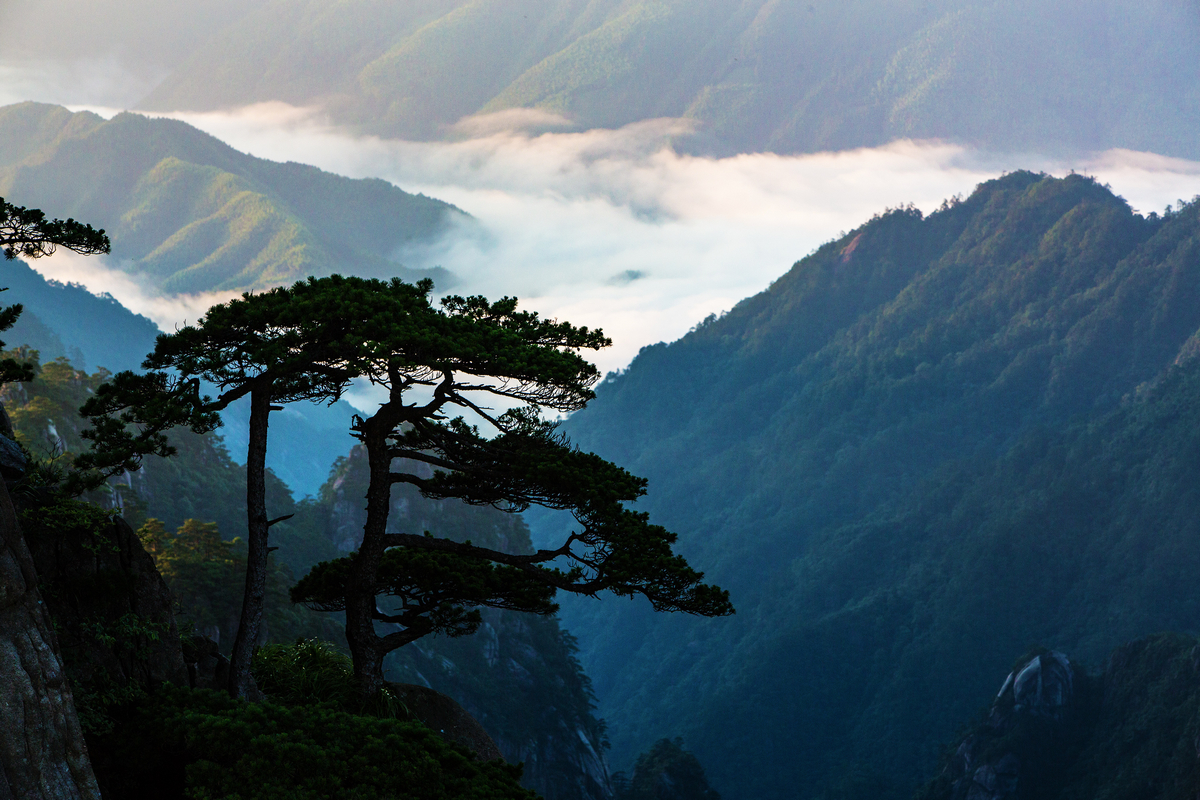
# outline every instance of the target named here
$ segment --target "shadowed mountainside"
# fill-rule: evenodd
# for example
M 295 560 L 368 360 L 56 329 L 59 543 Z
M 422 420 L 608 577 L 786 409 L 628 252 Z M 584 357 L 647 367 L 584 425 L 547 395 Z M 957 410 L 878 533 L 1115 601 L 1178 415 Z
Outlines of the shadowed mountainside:
M 972 196 L 924 218 L 914 209 L 888 212 L 802 260 L 768 289 L 674 343 L 645 347 L 626 372 L 606 379 L 595 402 L 564 424 L 575 442 L 650 478 L 649 496 L 638 505 L 680 536 L 681 551 L 731 592 L 740 613 L 727 621 L 656 617 L 638 603 L 608 608 L 564 602 L 564 618 L 572 630 L 588 631 L 580 653 L 613 732 L 614 765 L 621 768 L 656 737 L 683 735 L 725 798 L 813 797 L 867 765 L 898 798 L 929 774 L 939 747 L 987 694 L 995 669 L 1035 641 L 1097 663 L 1113 645 L 1159 629 L 1192 627 L 1200 593 L 1190 576 L 1200 561 L 1193 515 L 1200 447 L 1192 421 L 1200 410 L 1195 354 L 1200 318 L 1200 202 L 1161 217 L 1137 217 L 1122 200 L 1088 178 L 1015 173 L 981 185 Z

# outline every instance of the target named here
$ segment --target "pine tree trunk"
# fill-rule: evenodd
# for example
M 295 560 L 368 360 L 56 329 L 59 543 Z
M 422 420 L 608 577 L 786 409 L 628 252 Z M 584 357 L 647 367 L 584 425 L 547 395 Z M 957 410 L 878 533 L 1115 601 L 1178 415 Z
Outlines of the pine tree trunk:
M 264 609 L 267 571 L 269 529 L 265 496 L 265 464 L 270 406 L 270 386 L 252 389 L 247 464 L 247 520 L 248 524 L 246 578 L 241 616 L 230 659 L 230 692 L 237 697 L 247 697 L 251 678 L 250 668 L 254 649 L 259 637 Z
M 376 607 L 376 586 L 379 563 L 385 549 L 384 540 L 390 508 L 391 484 L 390 470 L 391 460 L 386 436 L 397 426 L 401 404 L 394 400 L 383 405 L 375 415 L 363 423 L 361 437 L 367 452 L 370 473 L 363 541 L 355 555 L 346 592 L 346 634 L 353 661 L 354 671 L 360 694 L 364 698 L 373 697 L 384 685 L 382 662 L 386 654 L 374 626 L 374 614 Z
M 6 488 L 0 482 L 0 800 L 99 800 L 100 796 L 74 706 L 70 687 L 64 675 L 52 625 L 37 589 L 37 577 Z

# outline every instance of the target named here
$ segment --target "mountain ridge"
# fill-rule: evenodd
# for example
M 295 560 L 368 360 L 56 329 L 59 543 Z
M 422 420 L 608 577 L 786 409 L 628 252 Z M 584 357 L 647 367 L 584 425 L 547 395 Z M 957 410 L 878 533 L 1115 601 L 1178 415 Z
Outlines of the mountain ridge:
M 595 402 L 563 423 L 575 443 L 650 479 L 648 495 L 637 506 L 680 535 L 680 551 L 731 592 L 740 614 L 727 622 L 654 617 L 635 604 L 604 611 L 582 603 L 564 602 L 564 619 L 572 630 L 589 631 L 580 653 L 613 731 L 613 761 L 619 767 L 656 737 L 681 735 L 707 767 L 714 787 L 727 797 L 817 796 L 856 762 L 882 771 L 899 797 L 927 774 L 940 742 L 971 712 L 970 692 L 997 657 L 1007 660 L 1037 636 L 1047 645 L 1094 660 L 1121 641 L 1178 624 L 1197 597 L 1178 582 L 1156 607 L 1137 600 L 1154 581 L 1152 569 L 1142 574 L 1151 529 L 1141 522 L 1119 561 L 1091 549 L 1092 570 L 1058 570 L 1059 561 L 1106 519 L 1087 512 L 1105 499 L 1114 517 L 1143 514 L 1131 505 L 1147 467 L 1138 450 L 1120 450 L 1120 492 L 1111 499 L 1086 487 L 1105 451 L 1080 450 L 1090 424 L 1135 425 L 1123 407 L 1192 402 L 1186 381 L 1168 398 L 1139 390 L 1194 362 L 1200 313 L 1200 202 L 1165 217 L 1141 217 L 1095 180 L 1019 172 L 982 184 L 971 196 L 925 217 L 911 208 L 888 212 L 806 257 L 768 289 L 675 342 L 645 348 L 626 371 L 600 385 Z M 1121 603 L 1136 609 L 1117 625 L 1100 625 L 1098 575 L 1117 575 Z M 1045 621 L 1004 614 L 1004 602 L 1033 614 L 1026 597 L 1043 578 L 1049 586 Z M 1047 513 L 1050 560 L 1040 563 L 1023 508 Z M 1197 555 L 1177 522 L 1162 534 L 1187 564 Z M 1059 511 L 1038 492 L 1050 475 L 1060 478 Z M 1187 503 L 1166 496 L 1154 508 L 1168 519 Z M 1062 448 L 1081 454 L 1074 471 L 1053 458 Z M 1016 532 L 1011 552 L 1002 549 L 1006 528 Z M 1192 467 L 1182 467 L 1169 478 L 1176 486 Z M 1002 483 L 1013 491 L 998 497 L 988 491 Z
M 420 195 L 411 195 L 379 179 L 349 179 L 293 162 L 277 163 L 249 156 L 182 122 L 122 112 L 108 121 L 90 112 L 72 113 L 58 106 L 23 102 L 0 110 L 0 193 L 25 205 L 43 208 L 58 216 L 72 216 L 106 229 L 113 242 L 112 262 L 161 291 L 172 293 L 261 289 L 335 271 L 414 279 L 435 273 L 443 284 L 452 282 L 446 270 L 413 271 L 391 259 L 403 245 L 439 237 L 455 222 L 467 223 L 470 218 L 454 206 Z
M 369 133 L 405 138 L 442 138 L 463 116 L 528 107 L 565 115 L 581 128 L 614 127 L 661 116 L 692 119 L 702 129 L 698 137 L 679 141 L 683 148 L 724 154 L 765 151 L 795 153 L 880 145 L 899 138 L 942 138 L 994 150 L 1058 154 L 1120 147 L 1200 158 L 1190 131 L 1200 114 L 1195 68 L 1200 9 L 1158 2 L 1132 13 L 1120 4 L 1098 0 L 1064 0 L 1049 6 L 1029 0 L 1004 4 L 981 0 L 937 0 L 919 6 L 888 0 L 857 0 L 853 3 L 710 0 L 702 4 L 665 0 L 583 2 L 579 0 L 538 0 L 517 6 L 489 0 L 430 0 L 400 9 L 360 0 L 331 9 L 320 4 L 262 3 L 213 36 L 141 101 L 150 110 L 212 110 L 272 100 L 320 106 L 340 121 Z

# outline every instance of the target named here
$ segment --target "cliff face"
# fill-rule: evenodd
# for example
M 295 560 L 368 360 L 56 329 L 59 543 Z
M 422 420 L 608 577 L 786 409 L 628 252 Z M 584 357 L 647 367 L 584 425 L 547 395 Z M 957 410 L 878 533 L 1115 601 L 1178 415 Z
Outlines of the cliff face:
M 26 510 L 27 538 L 47 606 L 59 630 L 62 647 L 75 684 L 118 689 L 130 686 L 150 687 L 165 682 L 188 686 L 188 674 L 182 655 L 180 638 L 172 610 L 172 595 L 151 558 L 123 518 L 107 516 L 95 508 L 79 504 L 70 517 L 57 507 L 42 515 L 37 508 Z
M 575 640 L 559 626 L 558 620 L 489 609 L 483 611 L 484 623 L 476 634 L 458 639 L 427 637 L 390 655 L 385 665 L 389 679 L 427 686 L 451 696 L 485 727 L 507 761 L 525 763 L 522 783 L 549 800 L 600 800 L 613 794 L 603 749 L 606 745 L 603 724 L 593 716 L 591 686 L 575 658 Z M 408 485 L 399 485 L 393 491 L 389 529 L 407 532 L 430 531 L 438 535 L 514 552 L 530 551 L 529 531 L 520 517 L 448 500 L 428 500 Z M 356 550 L 365 520 L 364 501 L 367 479 L 366 452 L 357 446 L 346 459 L 340 460 L 320 496 L 327 532 L 340 553 Z
M 100 794 L 89 759 L 48 611 L 37 588 L 38 579 L 6 488 L 0 485 L 0 798 L 27 800 L 99 800 Z

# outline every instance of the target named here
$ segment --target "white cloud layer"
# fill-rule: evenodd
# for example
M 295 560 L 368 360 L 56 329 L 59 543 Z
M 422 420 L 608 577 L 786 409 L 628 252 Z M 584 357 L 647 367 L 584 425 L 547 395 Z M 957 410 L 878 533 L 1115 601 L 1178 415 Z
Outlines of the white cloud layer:
M 248 153 L 275 160 L 304 162 L 352 177 L 382 177 L 405 189 L 450 201 L 476 217 L 482 225 L 399 255 L 411 267 L 442 265 L 460 278 L 454 292 L 520 296 L 524 307 L 579 324 L 603 327 L 615 345 L 596 359 L 604 370 L 622 368 L 643 345 L 676 338 L 709 313 L 719 312 L 762 289 L 815 247 L 887 208 L 912 203 L 926 212 L 1004 171 L 1025 168 L 1063 174 L 1072 169 L 1096 176 L 1146 213 L 1200 192 L 1200 164 L 1129 151 L 1110 151 L 1069 163 L 1032 156 L 991 156 L 946 143 L 901 141 L 881 148 L 798 156 L 752 154 L 720 159 L 680 155 L 668 143 L 686 130 L 680 120 L 653 120 L 614 130 L 536 133 L 555 122 L 526 115 L 470 120 L 459 126 L 459 141 L 419 143 L 350 136 L 307 110 L 272 102 L 225 113 L 173 114 Z M 94 290 L 104 289 L 167 328 L 212 298 L 164 298 L 145 295 L 127 278 L 83 274 L 72 259 L 73 277 Z M 60 256 L 38 265 L 52 275 Z
M 108 293 L 129 310 L 147 317 L 164 331 L 173 331 L 176 327 L 198 320 L 210 306 L 241 295 L 236 292 L 211 292 L 194 294 L 162 295 L 148 290 L 129 274 L 121 270 L 110 260 L 103 257 L 82 256 L 61 248 L 52 256 L 28 262 L 36 270 L 45 277 L 59 282 L 80 284 L 94 294 Z

